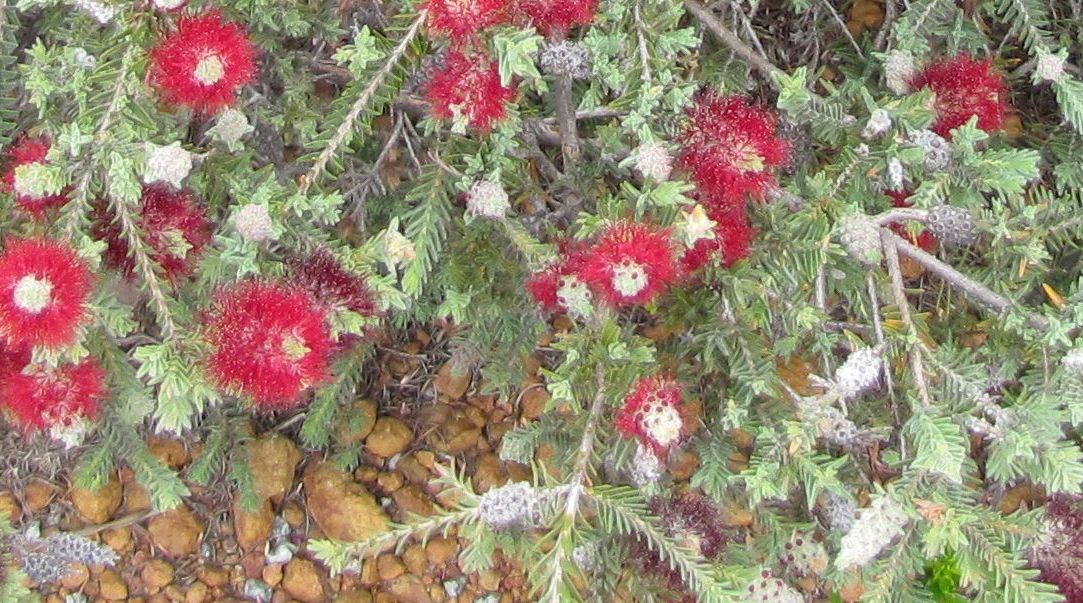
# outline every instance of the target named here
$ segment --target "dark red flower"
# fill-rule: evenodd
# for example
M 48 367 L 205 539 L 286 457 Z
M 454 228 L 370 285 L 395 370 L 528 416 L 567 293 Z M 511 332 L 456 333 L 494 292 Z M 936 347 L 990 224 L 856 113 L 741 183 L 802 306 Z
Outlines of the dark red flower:
M 427 94 L 432 106 L 432 114 L 439 119 L 453 119 L 458 116 L 464 116 L 472 126 L 483 132 L 488 132 L 494 122 L 503 118 L 506 114 L 505 104 L 515 98 L 515 89 L 502 85 L 497 65 L 486 55 L 479 53 L 468 56 L 457 50 L 448 52 L 443 67 L 433 74 L 428 84 Z
M 750 224 L 747 215 L 746 202 L 742 201 L 740 205 L 725 207 L 711 205 L 708 210 L 708 217 L 716 223 L 713 239 L 702 239 L 684 253 L 681 259 L 682 268 L 687 273 L 695 272 L 718 257 L 727 267 L 748 256 L 751 244 L 756 232 Z
M 161 91 L 166 102 L 173 105 L 189 108 L 201 113 L 214 113 L 234 103 L 238 89 L 254 79 L 257 70 L 255 61 L 256 51 L 243 28 L 239 25 L 222 21 L 222 13 L 214 11 L 200 15 L 182 18 L 177 21 L 177 31 L 169 35 L 150 51 L 150 79 Z
M 5 251 L 0 257 L 0 332 L 14 346 L 31 346 L 62 347 L 74 342 L 80 325 L 86 320 L 85 303 L 91 289 L 92 278 L 86 263 L 66 244 L 44 239 L 17 240 L 9 238 Z
M 377 296 L 368 286 L 363 277 L 347 270 L 331 252 L 325 249 L 319 249 L 306 257 L 294 256 L 288 260 L 294 283 L 311 294 L 314 302 L 328 312 L 351 311 L 366 317 L 378 315 Z
M 678 444 L 684 436 L 683 421 L 683 411 L 681 405 L 682 392 L 679 384 L 669 376 L 657 375 L 652 377 L 640 379 L 635 385 L 632 392 L 626 396 L 615 422 L 618 431 L 625 436 L 634 438 L 642 445 L 650 449 L 660 458 L 664 458 L 671 448 Z
M 156 182 L 143 187 L 142 203 L 137 222 L 146 244 L 150 249 L 150 258 L 161 267 L 170 281 L 176 282 L 190 274 L 194 269 L 206 245 L 210 242 L 213 232 L 212 224 L 207 220 L 204 209 L 190 189 L 176 190 L 166 183 Z M 94 204 L 92 234 L 96 239 L 105 241 L 108 246 L 105 256 L 107 262 L 128 276 L 134 274 L 135 260 L 131 255 L 127 239 L 123 234 L 120 226 L 104 200 L 100 200 Z
M 1058 493 L 1051 497 L 1045 507 L 1045 529 L 1029 551 L 1028 556 L 1032 565 L 1041 571 L 1040 579 L 1057 586 L 1069 602 L 1083 601 L 1083 497 Z
M 642 223 L 623 221 L 608 226 L 597 241 L 587 252 L 579 277 L 601 296 L 604 301 L 614 305 L 642 304 L 651 302 L 680 277 L 679 266 L 675 256 L 675 248 L 669 229 L 659 229 Z
M 1010 111 L 1008 85 L 1003 76 L 992 69 L 991 60 L 976 61 L 965 53 L 954 58 L 942 60 L 928 65 L 909 82 L 914 89 L 929 88 L 936 94 L 935 107 L 937 115 L 932 130 L 941 136 L 950 139 L 952 129 L 962 126 L 973 116 L 977 116 L 979 128 L 987 132 L 999 130 Z
M 33 138 L 22 136 L 6 152 L 6 165 L 0 183 L 0 190 L 14 193 L 16 202 L 35 219 L 40 219 L 47 209 L 61 206 L 68 202 L 67 191 L 54 195 L 36 196 L 25 190 L 25 183 L 22 187 L 16 176 L 16 171 L 20 166 L 46 163 L 46 156 L 51 146 L 50 142 L 44 137 Z
M 0 388 L 1 390 L 11 377 L 23 370 L 31 361 L 31 348 L 28 346 L 13 346 L 8 344 L 4 341 L 0 339 Z
M 544 269 L 531 275 L 526 282 L 527 290 L 541 307 L 549 312 L 565 312 L 569 310 L 562 301 L 560 295 L 561 287 L 566 285 L 570 279 L 578 279 L 578 274 L 586 259 L 585 253 L 586 247 L 581 243 L 570 240 L 562 240 L 559 245 L 558 259 Z
M 895 222 L 889 225 L 890 229 L 900 236 L 916 245 L 926 251 L 935 251 L 939 244 L 937 238 L 927 229 L 922 230 L 920 234 L 915 238 L 910 232 L 905 224 Z M 912 195 L 912 191 L 885 191 L 885 194 L 892 198 L 893 206 L 902 208 L 911 207 L 912 203 L 907 199 Z
M 546 36 L 563 36 L 573 27 L 579 25 L 589 25 L 593 20 L 599 3 L 598 0 L 520 0 L 519 9 L 530 18 L 532 23 L 540 33 Z
M 493 26 L 509 22 L 511 15 L 511 0 L 429 0 L 427 5 L 430 12 L 429 25 L 431 30 L 448 34 L 454 41 L 461 41 L 473 38 L 480 32 Z
M 304 391 L 325 382 L 330 376 L 330 363 L 333 345 L 326 314 L 315 305 L 309 293 L 298 287 L 277 283 L 246 281 L 216 293 L 211 311 L 204 316 L 203 323 L 213 351 L 207 362 L 211 374 L 219 386 L 249 399 L 262 410 L 276 410 L 297 405 Z
M 702 193 L 714 199 L 740 200 L 747 197 L 758 200 L 777 183 L 771 168 L 786 166 L 789 160 L 791 144 L 778 136 L 778 124 L 776 116 L 767 110 L 751 106 L 745 97 L 723 96 L 713 91 L 702 91 L 697 94 L 693 105 L 687 112 L 688 122 L 677 140 L 681 146 L 676 165 L 685 170 Z
M 68 364 L 55 369 L 37 367 L 14 374 L 7 382 L 3 392 L 3 400 L 22 426 L 28 429 L 37 429 L 67 426 L 81 419 L 93 419 L 98 416 L 107 391 L 105 380 L 106 374 L 96 361 L 87 360 L 77 364 Z

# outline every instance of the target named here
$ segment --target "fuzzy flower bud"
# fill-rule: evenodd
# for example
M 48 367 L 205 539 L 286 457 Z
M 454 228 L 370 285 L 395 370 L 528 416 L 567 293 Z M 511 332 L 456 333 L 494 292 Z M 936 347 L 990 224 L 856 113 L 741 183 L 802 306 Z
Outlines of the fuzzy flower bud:
M 797 591 L 778 578 L 772 576 L 770 570 L 763 570 L 758 578 L 752 581 L 747 587 L 747 593 L 743 600 L 747 603 L 804 603 L 804 597 Z
M 897 537 L 903 533 L 903 529 L 909 520 L 906 514 L 899 504 L 887 496 L 881 496 L 868 507 L 860 511 L 851 529 L 841 540 L 839 553 L 834 562 L 835 567 L 842 571 L 854 566 L 864 567 L 874 559 Z
M 78 8 L 93 17 L 98 23 L 103 25 L 108 23 L 113 20 L 117 13 L 117 9 L 104 3 L 94 0 L 73 0 L 73 4 Z
M 886 175 L 886 185 L 888 190 L 899 191 L 905 189 L 905 173 L 904 168 L 900 160 L 896 156 L 888 160 Z
M 878 265 L 881 259 L 881 244 L 878 225 L 871 219 L 860 212 L 843 217 L 836 226 L 839 240 L 850 256 L 867 266 Z
M 970 211 L 966 209 L 949 205 L 939 205 L 929 209 L 926 220 L 926 225 L 930 232 L 935 236 L 945 245 L 951 247 L 969 247 L 977 241 L 979 234 L 977 225 Z
M 560 278 L 556 295 L 557 301 L 573 318 L 586 319 L 593 315 L 595 307 L 592 293 L 586 283 L 571 274 Z
M 169 183 L 175 188 L 181 188 L 182 182 L 189 174 L 193 166 L 192 154 L 182 148 L 179 141 L 169 145 L 161 146 L 147 143 L 148 158 L 143 181 L 148 184 L 158 181 L 163 181 Z
M 924 129 L 912 133 L 908 139 L 911 144 L 922 149 L 924 153 L 924 167 L 931 172 L 940 172 L 949 168 L 952 163 L 952 144 L 931 130 Z
M 585 575 L 590 576 L 598 569 L 598 557 L 600 553 L 600 546 L 598 542 L 594 541 L 577 546 L 573 551 L 572 556 L 572 561 Z
M 384 251 L 386 256 L 391 263 L 395 265 L 402 265 L 414 259 L 416 252 L 412 241 L 397 230 L 387 230 L 384 239 Z
M 1062 364 L 1066 371 L 1077 378 L 1083 379 L 1083 346 L 1070 350 L 1062 359 Z
M 857 508 L 853 499 L 830 491 L 819 507 L 819 514 L 824 523 L 832 530 L 844 534 L 848 533 L 852 527 L 856 518 Z
M 696 204 L 691 211 L 682 211 L 683 220 L 679 225 L 679 231 L 682 241 L 688 248 L 692 248 L 699 240 L 713 240 L 716 236 L 715 228 L 718 224 L 709 217 L 702 205 Z
M 236 145 L 243 136 L 253 131 L 254 127 L 249 123 L 245 114 L 239 110 L 228 108 L 219 114 L 213 127 L 207 131 L 217 139 L 228 146 Z
M 541 51 L 540 64 L 543 72 L 553 75 L 567 75 L 575 79 L 584 79 L 590 76 L 591 70 L 591 58 L 589 49 L 581 44 L 565 40 L 548 46 Z
M 653 452 L 649 447 L 638 443 L 633 459 L 630 474 L 630 479 L 633 484 L 641 488 L 655 484 L 660 480 L 664 473 L 666 468 L 664 463 Z
M 1064 72 L 1065 57 L 1063 55 L 1039 51 L 1040 55 L 1035 68 L 1035 74 L 1038 79 L 1042 81 L 1054 82 L 1059 81 Z
M 880 137 L 888 131 L 892 124 L 892 120 L 889 113 L 885 110 L 881 109 L 876 109 L 872 114 L 866 124 L 861 135 L 863 139 L 870 140 Z
M 682 390 L 678 382 L 666 376 L 655 376 L 641 379 L 636 383 L 633 390 L 626 398 L 616 420 L 618 431 L 625 435 L 636 438 L 640 445 L 647 446 L 661 459 L 674 446 L 679 443 L 684 434 L 681 407 Z
M 875 387 L 879 380 L 882 365 L 882 361 L 878 352 L 873 348 L 863 348 L 850 354 L 842 366 L 836 370 L 834 382 L 836 391 L 846 399 L 852 399 Z
M 527 482 L 514 482 L 504 486 L 492 489 L 482 495 L 478 508 L 481 520 L 493 530 L 518 529 L 530 529 L 538 523 L 540 512 L 540 498 L 537 489 Z
M 188 0 L 152 0 L 152 4 L 158 9 L 167 12 L 177 10 L 187 4 Z
M 815 541 L 807 536 L 795 534 L 791 541 L 785 545 L 785 553 L 781 556 L 780 561 L 799 576 L 819 576 L 827 570 L 829 563 L 829 556 L 822 542 Z
M 114 566 L 119 558 L 113 550 L 84 537 L 68 533 L 59 533 L 43 539 L 35 537 L 17 536 L 11 539 L 11 547 L 23 570 L 31 580 L 41 585 L 57 582 L 63 579 L 74 571 L 73 564 Z
M 482 180 L 473 184 L 467 195 L 467 211 L 471 216 L 495 219 L 503 219 L 510 208 L 509 196 L 500 183 L 487 180 Z
M 885 83 L 888 89 L 896 95 L 904 95 L 910 91 L 909 81 L 913 78 L 916 70 L 915 60 L 911 52 L 900 50 L 892 50 L 887 54 L 883 64 Z
M 274 239 L 274 233 L 272 220 L 267 205 L 253 203 L 244 206 L 234 215 L 234 225 L 241 237 L 247 241 L 254 242 L 260 242 Z
M 666 147 L 658 142 L 651 142 L 640 145 L 634 152 L 635 160 L 635 168 L 645 177 L 651 178 L 657 182 L 663 182 L 669 179 L 672 169 L 672 158 Z

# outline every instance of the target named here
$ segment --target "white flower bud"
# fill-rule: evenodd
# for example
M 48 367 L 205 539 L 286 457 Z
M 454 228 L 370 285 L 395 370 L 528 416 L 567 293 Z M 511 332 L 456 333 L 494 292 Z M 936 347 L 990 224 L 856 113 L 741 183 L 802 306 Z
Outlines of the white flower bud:
M 875 348 L 863 348 L 850 354 L 842 366 L 836 370 L 834 381 L 836 391 L 842 395 L 844 399 L 850 399 L 858 396 L 875 387 L 879 380 L 882 364 L 880 356 Z
M 56 440 L 63 443 L 68 450 L 81 445 L 94 424 L 82 416 L 65 421 L 59 421 L 53 424 L 49 432 L 51 437 Z
M 665 146 L 657 142 L 650 142 L 639 146 L 634 152 L 635 158 L 635 168 L 645 177 L 651 178 L 657 182 L 663 182 L 669 179 L 672 169 L 672 157 Z
M 666 466 L 651 449 L 638 443 L 632 462 L 630 476 L 631 482 L 635 485 L 641 488 L 649 486 L 658 482 L 664 474 Z
M 157 9 L 165 11 L 171 11 L 179 8 L 186 4 L 189 0 L 152 0 L 152 2 Z
M 895 191 L 900 191 L 904 189 L 905 185 L 905 174 L 903 166 L 900 160 L 893 156 L 888 162 L 887 168 L 886 179 L 887 189 Z
M 467 195 L 467 211 L 471 216 L 495 219 L 503 219 L 510 208 L 509 195 L 503 188 L 501 184 L 487 180 L 482 180 L 473 184 Z
M 414 259 L 416 255 L 415 249 L 413 244 L 409 239 L 396 230 L 390 230 L 386 232 L 384 240 L 384 251 L 386 256 L 391 263 L 395 265 L 401 265 Z
M 117 12 L 116 8 L 95 0 L 73 0 L 73 4 L 78 8 L 89 14 L 102 25 L 106 24 L 113 20 Z
M 850 256 L 867 266 L 879 265 L 881 258 L 881 244 L 878 225 L 871 218 L 861 213 L 855 213 L 843 217 L 836 226 L 839 240 Z
M 572 275 L 568 275 L 561 278 L 557 292 L 557 299 L 569 315 L 578 319 L 586 319 L 594 314 L 593 295 L 586 283 Z
M 886 86 L 893 93 L 897 95 L 903 95 L 909 92 L 910 88 L 909 82 L 914 76 L 916 69 L 914 57 L 907 51 L 891 50 L 884 60 L 883 66 Z
M 886 495 L 875 500 L 868 508 L 860 510 L 852 528 L 841 540 L 839 553 L 834 562 L 835 567 L 841 571 L 854 566 L 864 567 L 874 559 L 897 537 L 903 533 L 903 529 L 909 520 L 900 505 Z
M 273 239 L 274 235 L 273 223 L 267 206 L 262 204 L 247 204 L 237 211 L 234 218 L 234 225 L 241 237 L 247 241 L 254 242 L 260 242 Z
M 96 64 L 96 57 L 90 54 L 82 47 L 76 47 L 72 50 L 72 54 L 75 64 L 85 69 L 93 69 Z
M 1076 347 L 1067 353 L 1062 359 L 1062 364 L 1067 372 L 1078 378 L 1083 379 L 1083 347 Z
M 1035 69 L 1036 76 L 1042 81 L 1054 82 L 1059 81 L 1064 72 L 1065 56 L 1058 54 L 1045 52 L 1040 54 Z
M 953 150 L 951 143 L 931 130 L 924 129 L 912 133 L 909 138 L 910 143 L 922 149 L 924 153 L 924 167 L 931 172 L 941 172 L 951 167 Z
M 176 188 L 180 188 L 184 179 L 189 175 L 193 165 L 192 154 L 181 147 L 180 142 L 175 142 L 169 145 L 159 146 L 147 142 L 148 158 L 144 175 L 144 181 L 148 184 L 158 181 L 164 181 Z
M 239 142 L 242 137 L 254 130 L 253 126 L 249 124 L 248 120 L 244 113 L 238 110 L 232 108 L 228 108 L 219 114 L 214 126 L 207 132 L 228 146 L 232 146 Z
M 778 578 L 772 576 L 769 570 L 764 570 L 759 577 L 750 582 L 746 588 L 746 594 L 743 600 L 747 603 L 804 603 L 804 597 L 797 591 Z
M 516 529 L 526 529 L 534 527 L 539 522 L 540 508 L 540 498 L 537 490 L 530 484 L 526 482 L 514 482 L 501 487 L 491 489 L 482 496 L 479 502 L 478 509 L 481 520 L 493 530 Z
M 632 297 L 640 293 L 648 285 L 648 277 L 643 266 L 637 263 L 629 261 L 626 261 L 618 265 L 614 266 L 612 270 L 613 274 L 611 280 L 613 288 L 621 295 L 627 297 Z
M 885 110 L 881 109 L 876 109 L 870 117 L 861 134 L 862 138 L 869 140 L 880 137 L 888 131 L 892 124 L 892 120 L 889 113 Z

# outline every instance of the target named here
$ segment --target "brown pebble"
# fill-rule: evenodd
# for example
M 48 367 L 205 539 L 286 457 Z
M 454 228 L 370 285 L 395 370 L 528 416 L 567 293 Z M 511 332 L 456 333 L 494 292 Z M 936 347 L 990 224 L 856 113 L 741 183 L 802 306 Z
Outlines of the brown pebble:
M 305 603 L 322 603 L 325 599 L 325 593 L 319 572 L 312 562 L 302 558 L 296 557 L 286 565 L 282 582 L 283 589 L 290 596 Z
M 396 556 L 389 554 L 383 554 L 377 560 L 377 567 L 379 576 L 381 580 L 390 580 L 399 576 L 406 572 L 406 568 L 402 561 Z
M 426 555 L 429 562 L 434 565 L 444 565 L 453 559 L 456 553 L 458 547 L 456 541 L 453 539 L 438 537 L 430 539 L 426 546 Z
M 141 569 L 140 576 L 145 586 L 151 593 L 156 592 L 172 582 L 174 575 L 174 569 L 172 565 L 166 561 L 161 559 L 152 559 Z
M 188 591 L 185 594 L 185 603 L 203 603 L 208 600 L 209 588 L 201 582 L 195 582 L 190 586 Z
M 402 560 L 409 572 L 419 576 L 425 576 L 428 563 L 424 549 L 419 545 L 414 545 L 404 551 L 402 555 Z
M 128 588 L 119 574 L 114 570 L 104 570 L 98 579 L 100 596 L 107 601 L 119 601 L 126 600 L 128 595 Z
M 196 574 L 197 578 L 209 587 L 216 588 L 224 586 L 229 581 L 229 575 L 227 571 L 220 567 L 209 567 L 205 566 L 197 569 Z
M 277 586 L 281 583 L 283 576 L 283 565 L 275 563 L 277 564 L 270 564 L 264 567 L 262 573 L 262 580 L 269 585 L 273 587 Z
M 78 590 L 89 580 L 90 574 L 88 567 L 85 564 L 80 563 L 76 564 L 72 564 L 69 573 L 60 580 L 60 584 L 63 588 L 74 591 Z

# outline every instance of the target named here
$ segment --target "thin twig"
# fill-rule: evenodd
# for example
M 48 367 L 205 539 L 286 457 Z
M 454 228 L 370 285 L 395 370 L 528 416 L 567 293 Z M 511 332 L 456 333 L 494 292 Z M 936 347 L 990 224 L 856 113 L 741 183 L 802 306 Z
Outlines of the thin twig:
M 642 20 L 641 13 L 641 0 L 637 0 L 634 6 L 633 11 L 636 29 L 637 44 L 643 71 L 643 81 L 650 87 L 652 76 L 649 61 L 649 54 L 644 33 L 646 28 Z
M 928 218 L 928 210 L 912 208 L 895 208 L 874 216 L 875 222 L 880 226 L 911 220 L 915 221 L 926 222 Z
M 755 52 L 736 35 L 725 27 L 724 25 L 713 12 L 697 0 L 685 0 L 684 4 L 690 13 L 700 21 L 708 30 L 734 53 L 763 75 L 771 86 L 777 89 L 778 85 L 774 76 L 784 73 Z
M 573 80 L 570 74 L 558 75 L 554 88 L 556 111 L 558 122 L 565 173 L 571 172 L 579 160 L 581 153 L 574 107 L 572 98 L 573 94 Z
M 419 13 L 417 18 L 381 68 L 362 91 L 333 136 L 308 172 L 302 177 L 298 192 L 305 195 L 311 186 L 319 177 L 340 146 L 354 129 L 356 121 L 373 96 L 393 69 L 397 65 L 426 20 L 428 9 L 422 9 Z
M 139 523 L 158 514 L 158 511 L 149 510 L 130 514 L 112 521 L 105 523 L 86 527 L 70 533 L 77 536 L 88 537 L 106 530 L 120 528 Z
M 910 313 L 910 306 L 906 296 L 899 258 L 899 251 L 896 245 L 896 237 L 889 230 L 881 229 L 881 241 L 892 287 L 892 291 L 901 319 L 906 326 L 911 337 L 917 339 L 918 335 Z M 910 345 L 908 351 L 910 362 L 910 366 L 922 405 L 927 408 L 932 406 L 932 399 L 929 393 L 922 356 L 918 345 Z
M 842 19 L 832 5 L 830 0 L 823 0 L 823 3 L 831 14 L 834 19 L 860 58 L 864 59 L 864 55 L 860 47 L 855 40 L 847 27 L 846 23 Z

